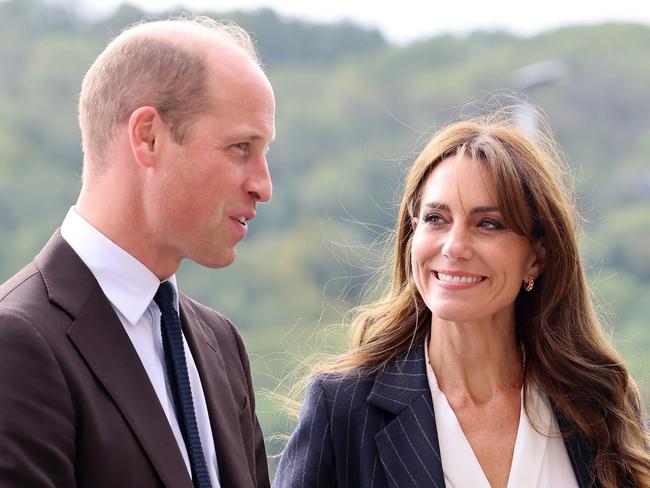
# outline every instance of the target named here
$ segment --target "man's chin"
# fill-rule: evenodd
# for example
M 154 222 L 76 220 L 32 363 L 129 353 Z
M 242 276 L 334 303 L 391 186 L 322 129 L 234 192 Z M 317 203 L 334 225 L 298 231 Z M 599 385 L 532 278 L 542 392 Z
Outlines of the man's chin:
M 196 259 L 190 259 L 200 265 L 213 269 L 223 268 L 228 266 L 232 264 L 236 258 L 237 254 L 236 248 L 233 247 L 227 251 L 222 252 L 218 255 L 210 256 L 202 256 Z

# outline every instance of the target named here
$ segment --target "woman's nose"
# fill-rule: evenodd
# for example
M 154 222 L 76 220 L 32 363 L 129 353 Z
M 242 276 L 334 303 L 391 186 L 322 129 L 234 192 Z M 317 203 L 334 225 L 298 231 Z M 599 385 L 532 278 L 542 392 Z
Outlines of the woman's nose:
M 446 239 L 442 251 L 444 256 L 453 261 L 459 261 L 471 259 L 472 255 L 471 238 L 471 232 L 463 226 L 458 224 L 454 224 L 445 237 Z

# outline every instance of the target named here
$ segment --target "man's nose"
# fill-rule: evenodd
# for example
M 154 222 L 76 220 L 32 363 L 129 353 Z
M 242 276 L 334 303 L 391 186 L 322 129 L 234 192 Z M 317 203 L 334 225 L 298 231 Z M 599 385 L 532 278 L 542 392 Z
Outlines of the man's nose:
M 257 161 L 254 173 L 248 178 L 247 185 L 247 191 L 256 201 L 263 202 L 267 202 L 271 200 L 272 194 L 272 183 L 266 157 L 263 155 L 258 163 Z

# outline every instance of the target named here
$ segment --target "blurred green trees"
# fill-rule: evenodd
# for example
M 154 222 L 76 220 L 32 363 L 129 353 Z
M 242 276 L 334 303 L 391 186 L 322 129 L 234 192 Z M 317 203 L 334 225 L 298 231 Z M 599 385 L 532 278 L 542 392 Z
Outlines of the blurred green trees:
M 251 354 L 256 386 L 270 389 L 295 363 L 295 357 L 320 343 L 323 326 L 340 321 L 343 313 L 361 298 L 367 280 L 382 261 L 382 240 L 393 225 L 402 173 L 433 131 L 463 111 L 468 101 L 511 88 L 513 71 L 530 63 L 559 58 L 567 67 L 566 80 L 534 90 L 533 96 L 546 112 L 577 177 L 581 207 L 586 220 L 583 244 L 595 297 L 619 347 L 649 401 L 650 301 L 650 89 L 650 26 L 615 24 L 563 28 L 525 39 L 501 32 L 476 32 L 460 37 L 443 35 L 399 47 L 387 43 L 379 32 L 346 24 L 320 25 L 283 18 L 268 9 L 253 13 L 209 14 L 233 19 L 253 33 L 277 96 L 277 140 L 268 156 L 274 183 L 274 201 L 262 206 L 234 265 L 217 272 L 186 263 L 179 273 L 179 284 L 187 293 L 231 316 L 242 330 Z M 109 39 L 145 14 L 126 4 L 108 19 L 93 23 L 38 0 L 0 0 L 0 277 L 3 281 L 26 263 L 57 227 L 80 189 L 81 155 L 75 101 L 84 72 Z M 258 404 L 266 434 L 285 429 L 283 422 L 262 394 Z

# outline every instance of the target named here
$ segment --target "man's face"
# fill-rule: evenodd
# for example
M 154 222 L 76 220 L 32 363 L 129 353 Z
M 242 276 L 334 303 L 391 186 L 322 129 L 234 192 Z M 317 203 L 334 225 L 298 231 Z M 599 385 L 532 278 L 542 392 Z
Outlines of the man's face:
M 161 252 L 167 257 L 187 258 L 206 266 L 215 268 L 230 265 L 236 256 L 236 244 L 246 236 L 248 220 L 255 218 L 256 203 L 271 200 L 272 186 L 266 159 L 266 151 L 275 134 L 275 102 L 270 84 L 260 69 L 239 54 L 240 60 L 222 59 L 229 70 L 212 66 L 211 93 L 214 110 L 195 119 L 183 144 L 177 145 L 170 136 L 164 138 L 161 169 L 158 173 L 155 192 L 156 208 L 152 210 L 155 220 L 154 226 Z

